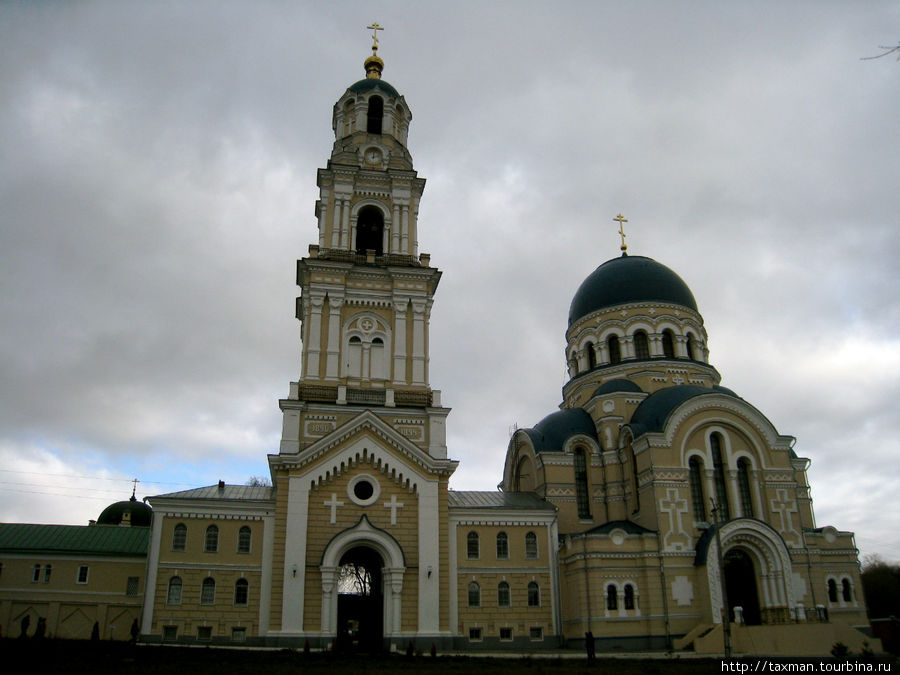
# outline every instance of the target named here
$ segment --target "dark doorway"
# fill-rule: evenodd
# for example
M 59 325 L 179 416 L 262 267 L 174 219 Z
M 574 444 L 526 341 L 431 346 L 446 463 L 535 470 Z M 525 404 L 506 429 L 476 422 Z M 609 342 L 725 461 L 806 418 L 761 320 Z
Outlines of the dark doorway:
M 739 606 L 743 608 L 744 623 L 748 625 L 757 625 L 761 624 L 760 608 L 757 590 L 756 577 L 753 561 L 747 553 L 740 549 L 733 549 L 726 552 L 724 560 L 726 589 L 730 615 L 734 618 L 734 607 Z
M 358 254 L 365 254 L 367 250 L 373 250 L 376 255 L 383 255 L 383 242 L 384 220 L 381 210 L 373 206 L 367 206 L 360 209 L 357 219 L 356 249 Z
M 372 651 L 381 651 L 383 643 L 383 605 L 382 576 L 383 560 L 377 552 L 367 547 L 360 546 L 352 549 L 341 557 L 338 581 L 338 645 L 347 650 Z

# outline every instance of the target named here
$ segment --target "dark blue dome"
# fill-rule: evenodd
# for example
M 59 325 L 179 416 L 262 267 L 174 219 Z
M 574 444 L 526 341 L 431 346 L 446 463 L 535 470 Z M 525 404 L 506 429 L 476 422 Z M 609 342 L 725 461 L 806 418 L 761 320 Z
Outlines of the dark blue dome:
M 549 415 L 536 424 L 533 428 L 523 430 L 529 436 L 536 452 L 547 451 L 557 452 L 562 450 L 565 443 L 572 435 L 583 434 L 596 441 L 596 429 L 592 419 L 586 411 L 580 408 L 560 410 Z
M 568 322 L 570 326 L 583 317 L 595 311 L 623 304 L 642 302 L 656 302 L 681 305 L 698 312 L 695 299 L 687 284 L 672 270 L 650 258 L 639 256 L 628 256 L 624 255 L 602 264 L 586 278 L 577 291 L 570 306 Z
M 130 514 L 130 522 L 131 526 L 150 527 L 152 515 L 152 510 L 150 506 L 142 502 L 137 501 L 133 495 L 130 500 L 117 502 L 104 509 L 97 520 L 97 524 L 102 525 L 120 525 L 126 512 Z
M 641 393 L 643 390 L 635 383 L 629 380 L 619 378 L 606 382 L 597 388 L 592 395 L 592 398 L 599 395 L 603 395 L 615 392 L 626 392 Z
M 368 92 L 377 87 L 383 89 L 390 97 L 400 97 L 399 92 L 391 85 L 384 80 L 377 78 L 365 78 L 351 85 L 348 89 L 358 94 Z

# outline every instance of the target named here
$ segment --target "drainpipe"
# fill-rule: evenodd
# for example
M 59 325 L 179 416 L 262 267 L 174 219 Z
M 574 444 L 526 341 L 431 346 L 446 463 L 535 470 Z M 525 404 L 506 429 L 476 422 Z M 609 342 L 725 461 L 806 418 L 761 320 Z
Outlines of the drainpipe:
M 663 558 L 663 549 L 661 535 L 658 529 L 657 534 L 659 571 L 661 583 L 665 625 L 665 629 L 666 649 L 671 651 L 672 647 L 670 628 L 670 620 L 667 597 L 668 590 L 665 573 Z
M 585 533 L 582 536 L 583 543 L 584 561 L 585 589 L 585 593 L 587 612 L 587 631 L 592 632 L 591 616 L 592 618 L 591 607 L 590 591 L 587 549 L 587 537 Z
M 715 514 L 715 524 L 716 528 L 715 532 L 717 553 L 717 563 L 719 572 L 722 600 L 723 637 L 726 659 L 732 659 L 732 647 L 730 617 L 724 568 L 724 557 L 721 542 L 720 527 L 721 523 L 720 518 L 720 507 L 714 499 L 711 499 L 712 505 L 711 511 Z

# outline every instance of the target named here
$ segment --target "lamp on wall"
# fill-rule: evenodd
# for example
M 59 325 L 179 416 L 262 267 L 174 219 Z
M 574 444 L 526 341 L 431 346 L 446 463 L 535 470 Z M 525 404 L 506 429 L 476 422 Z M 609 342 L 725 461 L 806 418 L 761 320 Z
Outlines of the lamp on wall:
M 295 579 L 297 575 L 297 566 L 295 563 L 292 568 L 292 575 Z
M 433 570 L 432 566 L 429 565 L 427 569 L 427 576 L 429 579 L 432 575 Z

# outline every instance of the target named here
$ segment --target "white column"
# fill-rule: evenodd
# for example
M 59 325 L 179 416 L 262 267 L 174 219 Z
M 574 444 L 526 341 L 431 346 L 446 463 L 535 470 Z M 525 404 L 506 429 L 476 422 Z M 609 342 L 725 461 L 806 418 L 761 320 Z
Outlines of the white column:
M 349 222 L 350 240 L 349 245 L 349 249 L 354 252 L 357 248 L 357 217 L 350 217 Z
M 458 635 L 458 563 L 457 534 L 458 524 L 451 519 L 448 519 L 448 549 L 449 569 L 447 570 L 448 578 L 449 612 L 449 630 L 452 635 Z
M 263 519 L 262 556 L 262 568 L 260 586 L 259 625 L 259 633 L 262 637 L 268 632 L 269 628 L 271 598 L 272 566 L 274 531 L 274 516 L 268 516 Z
M 391 247 L 391 253 L 400 253 L 400 232 L 401 228 L 400 209 L 399 204 L 394 203 L 393 208 L 392 226 L 391 231 L 392 236 Z
M 336 616 L 332 617 L 333 598 L 338 574 L 338 568 L 330 567 L 320 567 L 322 582 L 322 595 L 321 618 L 320 630 L 323 635 L 336 635 Z
M 406 327 L 407 301 L 403 299 L 394 302 L 395 323 L 393 339 L 394 347 L 394 369 L 393 382 L 396 384 L 405 384 L 407 379 L 406 368 Z
M 324 194 L 318 205 L 318 221 L 319 243 L 320 249 L 324 249 L 326 247 L 325 238 L 326 216 L 327 209 Z
M 305 574 L 309 487 L 309 481 L 297 477 L 290 477 L 288 489 L 287 521 L 291 526 L 287 528 L 285 539 L 284 576 L 282 595 L 282 633 L 300 633 L 303 629 Z
M 156 601 L 156 588 L 158 573 L 158 567 L 163 516 L 162 512 L 157 512 L 152 519 L 152 525 L 149 550 L 147 561 L 147 567 L 141 624 L 141 634 L 148 634 L 152 632 L 153 612 Z
M 413 360 L 412 365 L 413 369 L 412 378 L 413 384 L 425 384 L 425 319 L 426 303 L 423 301 L 413 301 Z
M 341 211 L 341 200 L 335 196 L 333 200 L 332 238 L 332 248 L 339 248 L 340 244 L 340 233 Z
M 344 199 L 343 203 L 341 223 L 341 244 L 342 248 L 349 248 L 349 231 L 350 209 L 350 199 Z
M 329 292 L 329 309 L 328 341 L 326 348 L 326 379 L 337 379 L 339 376 L 339 363 L 341 351 L 340 321 L 341 315 L 340 311 L 343 303 L 343 297 L 333 297 Z
M 633 336 L 624 336 L 620 338 L 620 342 L 622 349 L 622 360 L 635 358 L 635 353 L 633 341 Z
M 737 479 L 737 470 L 728 469 L 726 472 L 727 476 L 728 490 L 728 497 L 730 505 L 730 512 L 733 518 L 740 517 L 742 514 L 740 503 Z
M 681 335 L 676 335 L 674 339 L 674 344 L 675 356 L 678 358 L 688 358 L 687 346 L 687 342 L 688 340 L 687 336 Z
M 410 254 L 409 241 L 409 205 L 406 204 L 401 207 L 402 212 L 401 217 L 402 221 L 401 240 L 401 252 L 403 253 Z
M 315 378 L 319 378 L 319 363 L 321 344 L 321 322 L 324 299 L 324 295 L 311 295 L 309 299 L 310 312 L 309 321 L 309 328 L 307 346 L 307 360 L 305 373 L 307 377 Z
M 418 608 L 418 633 L 432 635 L 439 631 L 440 602 L 439 587 L 440 574 L 439 541 L 440 532 L 438 490 L 438 482 L 420 482 L 418 529 L 419 539 L 419 574 L 418 585 L 419 589 Z

